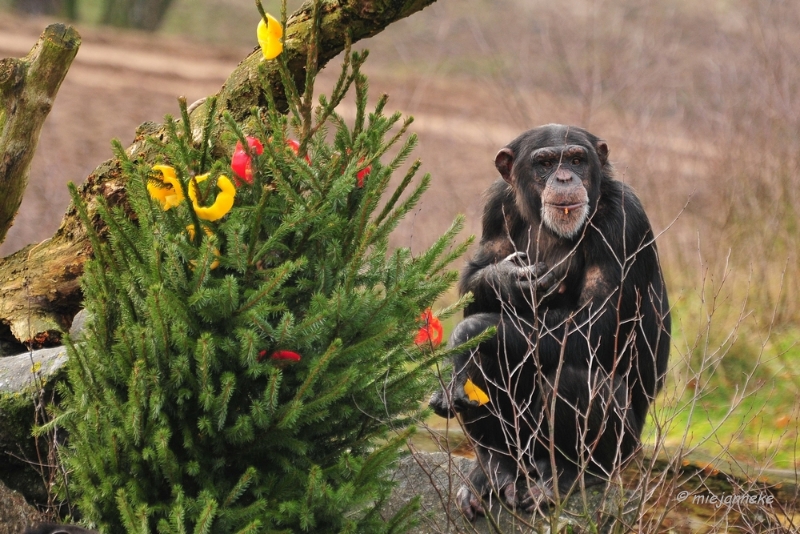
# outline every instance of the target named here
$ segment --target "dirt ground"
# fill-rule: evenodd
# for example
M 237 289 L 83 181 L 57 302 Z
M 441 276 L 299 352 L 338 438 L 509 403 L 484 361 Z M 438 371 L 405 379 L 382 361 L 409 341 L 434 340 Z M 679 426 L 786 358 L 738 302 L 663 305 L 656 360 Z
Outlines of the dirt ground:
M 30 182 L 19 213 L 0 250 L 1 258 L 30 243 L 42 241 L 54 233 L 69 202 L 66 184 L 70 181 L 81 183 L 98 164 L 111 157 L 110 139 L 119 138 L 125 146 L 132 140 L 136 127 L 144 121 L 161 121 L 165 114 L 178 114 L 177 96 L 184 95 L 188 102 L 216 92 L 237 63 L 250 52 L 250 48 L 209 46 L 177 38 L 152 37 L 144 34 L 77 26 L 82 38 L 81 48 L 59 92 L 52 111 L 45 124 L 30 172 Z M 503 110 L 486 105 L 491 99 L 491 88 L 480 88 L 425 75 L 394 75 L 386 63 L 369 60 L 366 67 L 373 97 L 385 92 L 390 94 L 390 108 L 416 117 L 412 129 L 421 141 L 414 155 L 423 160 L 422 171 L 433 174 L 433 185 L 416 211 L 395 234 L 395 244 L 420 250 L 444 231 L 458 212 L 468 215 L 469 233 L 479 232 L 480 192 L 497 176 L 492 163 L 496 151 L 526 128 L 498 118 Z M 49 21 L 41 19 L 21 19 L 0 13 L 0 57 L 24 57 Z M 324 88 L 336 73 L 334 60 L 321 78 L 320 85 Z

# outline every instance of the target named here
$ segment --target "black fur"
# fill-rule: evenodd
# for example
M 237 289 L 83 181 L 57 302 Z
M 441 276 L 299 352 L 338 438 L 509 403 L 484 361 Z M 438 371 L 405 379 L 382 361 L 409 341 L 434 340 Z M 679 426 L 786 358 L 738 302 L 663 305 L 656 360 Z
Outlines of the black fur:
M 670 342 L 670 311 L 652 230 L 641 204 L 630 187 L 614 179 L 606 143 L 581 128 L 550 124 L 522 134 L 498 154 L 496 164 L 503 177 L 488 188 L 480 247 L 461 275 L 460 293 L 473 292 L 474 298 L 449 340 L 453 347 L 496 325 L 498 334 L 474 351 L 455 356 L 453 382 L 430 400 L 436 414 L 449 417 L 459 412 L 466 430 L 475 443 L 478 459 L 469 484 L 459 491 L 460 507 L 469 518 L 484 512 L 480 501 L 492 488 L 513 505 L 522 504 L 529 510 L 552 498 L 556 489 L 562 495 L 578 481 L 600 483 L 632 456 L 638 446 L 649 405 L 661 387 L 666 369 Z M 576 236 L 566 237 L 557 224 L 542 220 L 542 197 L 562 199 L 553 212 L 577 225 L 563 205 L 588 204 L 589 214 Z M 537 165 L 531 156 L 540 150 L 587 155 L 570 166 L 560 160 Z M 463 386 L 468 378 L 488 393 L 491 402 L 480 407 L 464 395 Z

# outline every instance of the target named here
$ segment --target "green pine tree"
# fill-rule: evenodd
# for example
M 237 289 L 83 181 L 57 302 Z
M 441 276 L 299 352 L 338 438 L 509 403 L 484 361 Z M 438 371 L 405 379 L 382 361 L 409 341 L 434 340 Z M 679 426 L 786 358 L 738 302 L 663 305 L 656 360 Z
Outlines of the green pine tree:
M 194 143 L 185 105 L 167 140 L 150 140 L 161 155 L 160 167 L 128 158 L 118 143 L 115 148 L 127 178 L 128 206 L 97 206 L 105 230 L 101 238 L 73 187 L 73 199 L 92 237 L 95 256 L 86 266 L 82 284 L 90 319 L 85 342 L 68 345 L 70 358 L 61 411 L 52 424 L 66 427 L 70 437 L 64 460 L 69 471 L 68 490 L 83 519 L 106 532 L 152 533 L 271 532 L 404 533 L 413 523 L 414 502 L 390 518 L 380 512 L 392 486 L 388 471 L 398 460 L 436 378 L 430 367 L 453 350 L 415 343 L 422 313 L 454 283 L 457 274 L 447 268 L 468 244 L 453 245 L 462 223 L 458 220 L 429 250 L 415 257 L 408 249 L 389 250 L 388 236 L 428 188 L 430 176 L 415 180 L 419 162 L 413 164 L 395 189 L 389 183 L 415 146 L 417 138 L 405 134 L 411 120 L 384 113 L 385 97 L 367 114 L 367 82 L 360 70 L 367 54 L 347 51 L 339 82 L 329 96 L 312 105 L 316 58 L 309 58 L 305 88 L 292 87 L 285 63 L 280 63 L 289 104 L 288 114 L 278 111 L 267 83 L 262 84 L 269 105 L 239 124 L 227 116 L 224 126 L 208 120 L 200 140 Z M 252 184 L 232 176 L 228 156 L 215 161 L 209 150 L 213 135 L 224 127 L 230 149 L 237 140 L 247 147 L 245 132 L 263 142 L 263 154 L 251 149 Z M 357 113 L 351 125 L 333 110 L 354 89 Z M 298 139 L 297 153 L 286 143 L 291 131 Z M 460 308 L 460 303 L 438 313 L 443 319 Z

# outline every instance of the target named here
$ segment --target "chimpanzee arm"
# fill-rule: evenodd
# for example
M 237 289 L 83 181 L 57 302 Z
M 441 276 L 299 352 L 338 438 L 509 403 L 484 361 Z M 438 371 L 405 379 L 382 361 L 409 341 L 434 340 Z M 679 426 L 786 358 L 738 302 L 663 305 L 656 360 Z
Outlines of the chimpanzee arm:
M 474 256 L 467 262 L 460 278 L 459 289 L 460 294 L 473 293 L 473 301 L 465 311 L 465 316 L 482 312 L 499 312 L 501 307 L 498 297 L 499 278 L 496 264 L 516 251 L 507 229 L 508 222 L 516 212 L 513 195 L 506 183 L 500 180 L 492 185 L 487 193 L 487 199 L 482 218 L 482 234 L 478 249 Z
M 479 406 L 478 402 L 470 399 L 466 393 L 464 387 L 468 379 L 472 379 L 480 388 L 486 391 L 478 350 L 474 349 L 456 354 L 453 359 L 452 381 L 442 389 L 435 392 L 429 403 L 438 416 L 450 418 L 467 408 L 475 408 Z M 460 345 L 481 334 L 489 328 L 498 325 L 500 314 L 496 313 L 479 313 L 467 317 L 454 328 L 449 340 L 449 345 L 454 347 Z
M 522 313 L 532 313 L 533 293 L 544 294 L 564 275 L 560 266 L 550 270 L 543 262 L 531 263 L 536 258 L 529 258 L 525 250 L 519 249 L 509 236 L 522 234 L 519 227 L 524 225 L 515 202 L 513 193 L 505 182 L 498 180 L 489 190 L 483 217 L 481 241 L 477 252 L 464 268 L 459 285 L 460 294 L 473 293 L 473 301 L 465 311 L 465 316 L 477 313 L 500 313 L 503 304 L 511 305 Z

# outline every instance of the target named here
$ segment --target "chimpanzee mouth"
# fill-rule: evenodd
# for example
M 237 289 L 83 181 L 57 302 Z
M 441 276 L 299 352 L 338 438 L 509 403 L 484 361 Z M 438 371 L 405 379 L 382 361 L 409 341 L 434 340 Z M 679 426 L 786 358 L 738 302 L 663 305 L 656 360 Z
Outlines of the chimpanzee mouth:
M 558 211 L 563 213 L 564 215 L 568 215 L 572 211 L 580 209 L 585 207 L 587 203 L 565 204 L 561 204 L 549 203 L 545 205 L 549 208 L 554 209 Z
M 588 202 L 570 203 L 549 203 L 545 203 L 542 210 L 542 222 L 557 235 L 567 239 L 571 239 L 579 234 L 588 218 L 589 210 Z

